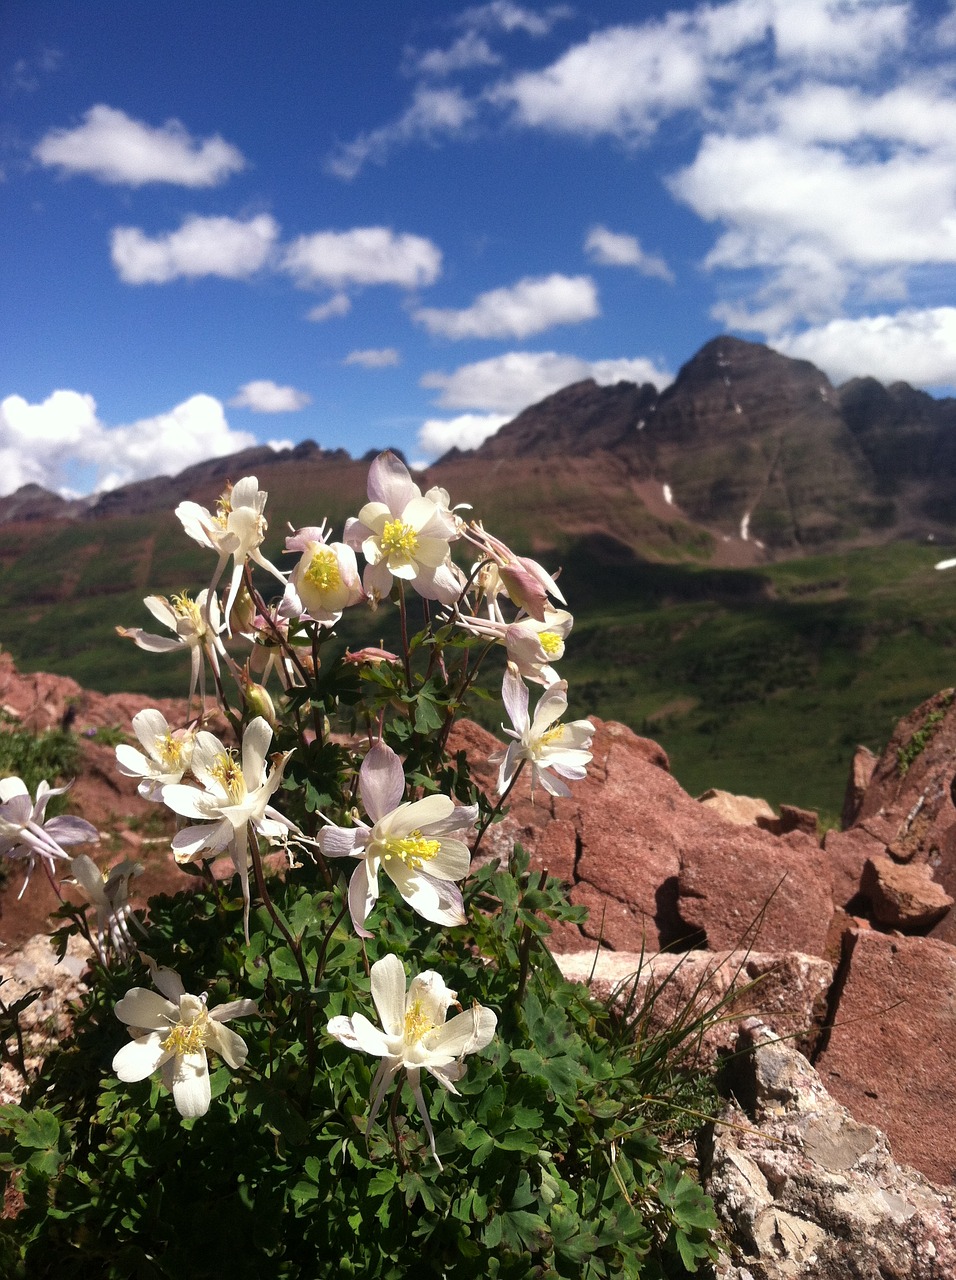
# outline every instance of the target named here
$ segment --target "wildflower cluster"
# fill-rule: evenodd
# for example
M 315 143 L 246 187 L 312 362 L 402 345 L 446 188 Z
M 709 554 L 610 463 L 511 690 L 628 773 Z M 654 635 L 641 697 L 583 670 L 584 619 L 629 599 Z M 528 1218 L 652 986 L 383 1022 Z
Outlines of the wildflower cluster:
M 172 636 L 122 626 L 118 632 L 149 653 L 190 653 L 189 707 L 181 724 L 148 707 L 132 719 L 135 742 L 116 746 L 116 765 L 145 798 L 175 816 L 170 856 L 197 881 L 197 890 L 133 912 L 129 892 L 141 868 L 127 859 L 102 873 L 86 853 L 71 859 L 72 875 L 95 913 L 95 932 L 74 909 L 100 957 L 85 1025 L 114 1072 L 81 1105 L 73 1082 L 55 1112 L 59 1147 L 94 1170 L 116 1142 L 152 1174 L 182 1221 L 194 1212 L 190 1157 L 169 1125 L 167 1091 L 186 1131 L 198 1121 L 227 1164 L 244 1160 L 244 1184 L 304 1219 L 295 1243 L 258 1222 L 254 1237 L 286 1260 L 315 1240 L 321 1263 L 277 1275 L 398 1274 L 399 1236 L 433 1240 L 436 1274 L 524 1275 L 524 1255 L 551 1258 L 557 1275 L 641 1274 L 639 1262 L 622 1272 L 591 1269 L 590 1257 L 681 1246 L 684 1260 L 709 1256 L 705 1229 L 681 1233 L 670 1210 L 642 1208 L 636 1180 L 666 1182 L 663 1157 L 646 1134 L 630 1156 L 627 1147 L 641 1127 L 625 1064 L 602 1060 L 595 1010 L 578 990 L 560 981 L 543 941 L 552 921 L 582 918 L 548 877 L 532 878 L 519 851 L 506 869 L 476 858 L 486 832 L 526 769 L 534 795 L 566 796 L 589 764 L 593 727 L 586 719 L 563 723 L 569 696 L 557 669 L 573 622 L 555 577 L 465 516 L 442 488 L 422 491 L 398 456 L 385 452 L 370 465 L 366 501 L 335 541 L 327 519 L 291 531 L 278 555 L 265 556 L 267 496 L 253 476 L 229 486 L 213 510 L 185 501 L 175 511 L 185 533 L 216 558 L 200 593 L 147 597 L 144 604 Z M 96 836 L 82 819 L 43 819 L 48 788 L 32 799 L 16 780 L 0 784 L 0 851 L 55 876 L 65 845 Z M 496 672 L 511 743 L 488 761 L 498 765 L 496 796 L 474 786 L 464 754 L 448 750 L 453 727 L 486 671 Z M 345 611 L 393 611 L 401 642 L 348 651 L 338 632 Z M 156 1206 L 104 1208 L 97 1209 L 135 1252 Z M 51 1155 L 63 1197 L 94 1177 Z M 400 1112 L 406 1085 L 427 1137 L 425 1148 Z M 222 1257 L 242 1254 L 237 1200 Z M 166 1239 L 169 1274 L 196 1254 Z M 100 1144 L 75 1121 L 80 1112 L 101 1116 Z M 439 1190 L 449 1165 L 462 1167 L 456 1190 Z M 382 1239 L 356 1238 L 373 1213 Z M 543 689 L 532 715 L 528 683 Z M 242 1018 L 243 1036 L 225 1024 Z

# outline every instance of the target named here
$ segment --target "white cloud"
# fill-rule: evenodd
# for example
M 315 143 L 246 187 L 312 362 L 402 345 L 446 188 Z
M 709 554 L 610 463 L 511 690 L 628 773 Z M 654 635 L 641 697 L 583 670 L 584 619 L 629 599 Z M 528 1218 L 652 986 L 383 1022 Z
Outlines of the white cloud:
M 271 414 L 297 411 L 304 408 L 312 402 L 312 396 L 289 385 L 278 385 L 272 380 L 264 379 L 250 381 L 239 388 L 238 393 L 228 402 L 232 407 L 247 408 L 254 412 Z
M 897 313 L 852 319 L 835 319 L 821 326 L 777 339 L 773 345 L 786 354 L 810 360 L 824 370 L 833 381 L 839 383 L 856 376 L 870 375 L 887 384 L 901 380 L 920 386 L 951 386 L 956 384 L 956 307 L 943 306 L 924 310 L 904 309 Z
M 433 283 L 441 273 L 442 253 L 429 239 L 406 233 L 396 233 L 385 227 L 362 227 L 343 232 L 326 231 L 301 236 L 288 245 L 281 264 L 301 288 L 319 284 L 338 289 L 348 285 L 368 285 L 389 284 L 408 289 L 416 289 Z
M 220 402 L 209 395 L 196 394 L 166 413 L 121 426 L 109 427 L 98 419 L 94 397 L 71 390 L 57 390 L 40 404 L 31 404 L 19 395 L 8 395 L 0 404 L 0 488 L 6 494 L 31 481 L 58 492 L 77 485 L 68 483 L 79 469 L 93 476 L 91 487 L 100 490 L 158 475 L 176 473 L 194 463 L 250 447 L 258 443 L 252 434 L 230 429 Z
M 486 4 L 469 8 L 458 17 L 459 24 L 481 29 L 499 29 L 509 33 L 520 30 L 531 36 L 539 37 L 548 34 L 557 21 L 572 17 L 574 12 L 571 6 L 562 4 L 550 6 L 539 12 L 506 0 L 492 0 Z
M 446 408 L 459 408 L 513 414 L 570 384 L 590 378 L 602 385 L 612 385 L 622 380 L 640 384 L 651 382 L 660 389 L 672 382 L 672 375 L 656 367 L 652 361 L 642 357 L 590 361 L 580 357 L 552 352 L 510 352 L 503 355 L 464 365 L 450 373 L 435 371 L 426 373 L 419 382 L 423 387 L 440 391 L 437 403 Z
M 351 303 L 349 297 L 345 294 L 340 292 L 335 294 L 326 302 L 312 308 L 307 314 L 307 319 L 314 322 L 323 322 L 328 319 L 345 315 L 351 310 Z
M 87 174 L 103 182 L 137 187 L 152 182 L 165 182 L 192 188 L 216 186 L 245 167 L 246 162 L 239 150 L 217 135 L 201 140 L 195 140 L 178 120 L 171 119 L 157 129 L 129 117 L 120 110 L 99 103 L 88 110 L 82 124 L 72 129 L 54 128 L 42 138 L 33 151 L 34 158 L 45 166 L 58 168 L 69 174 Z
M 438 457 L 454 447 L 464 450 L 474 449 L 491 436 L 511 418 L 508 414 L 483 414 L 467 413 L 451 419 L 428 419 L 422 424 L 417 437 L 418 448 L 429 458 Z
M 660 256 L 646 253 L 638 239 L 632 235 L 613 232 L 598 224 L 588 232 L 584 247 L 591 260 L 600 265 L 632 267 L 645 275 L 673 282 L 674 277 L 665 260 Z
M 495 54 L 485 39 L 473 31 L 468 31 L 446 49 L 431 49 L 410 59 L 407 71 L 424 75 L 443 76 L 474 67 L 499 65 L 503 59 Z
M 178 230 L 151 238 L 137 227 L 115 227 L 111 234 L 111 258 L 120 278 L 128 284 L 165 283 L 180 277 L 194 278 L 209 275 L 238 279 L 250 277 L 268 262 L 279 234 L 279 226 L 270 215 L 262 214 L 245 221 L 224 217 L 188 216 Z
M 411 314 L 433 334 L 453 339 L 476 338 L 524 338 L 561 324 L 577 324 L 600 315 L 597 290 L 592 280 L 586 276 L 570 277 L 555 273 L 547 277 L 538 278 L 526 277 L 512 286 L 495 289 L 478 296 L 470 307 L 461 310 L 446 308 L 419 308 Z
M 345 365 L 358 365 L 368 368 L 379 368 L 397 366 L 400 362 L 399 352 L 394 348 L 384 348 L 382 349 L 373 349 L 355 350 L 349 353 L 341 362 Z
M 904 3 L 858 2 L 844 3 L 840 0 L 801 0 L 801 4 L 793 4 L 791 0 L 780 0 L 774 5 L 773 28 L 777 54 L 784 61 L 791 60 L 806 64 L 818 72 L 822 69 L 850 70 L 873 67 L 889 52 L 902 46 L 906 40 L 910 6 Z
M 419 86 L 415 92 L 411 105 L 396 121 L 364 134 L 341 146 L 327 160 L 326 167 L 333 175 L 346 180 L 354 179 L 368 159 L 381 164 L 393 147 L 416 141 L 435 142 L 439 137 L 457 134 L 475 116 L 475 108 L 457 88 L 435 88 Z

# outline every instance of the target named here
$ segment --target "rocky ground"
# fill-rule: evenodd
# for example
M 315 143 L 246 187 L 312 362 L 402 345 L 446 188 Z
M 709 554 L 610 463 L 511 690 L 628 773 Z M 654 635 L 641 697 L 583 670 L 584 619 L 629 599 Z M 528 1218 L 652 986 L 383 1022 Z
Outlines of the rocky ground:
M 642 990 L 665 983 L 656 1016 L 668 1018 L 688 1000 L 730 1000 L 728 1017 L 707 1036 L 701 1051 L 708 1063 L 736 1052 L 738 1035 L 752 1051 L 733 1060 L 750 1063 L 705 1161 L 711 1191 L 737 1253 L 726 1280 L 783 1280 L 792 1276 L 951 1278 L 956 1272 L 952 1185 L 956 1180 L 956 1087 L 952 1067 L 956 1052 L 956 803 L 956 703 L 951 690 L 930 700 L 901 722 L 880 760 L 861 752 L 852 763 L 843 828 L 818 835 L 815 814 L 716 792 L 696 800 L 680 789 L 659 746 L 616 723 L 598 723 L 589 775 L 566 801 L 517 789 L 509 816 L 486 836 L 484 856 L 505 853 L 517 839 L 591 911 L 583 929 L 567 928 L 554 940 L 566 972 L 608 992 L 640 966 Z M 141 897 L 190 882 L 171 862 L 165 820 L 113 767 L 113 750 L 88 736 L 99 727 L 127 729 L 141 697 L 89 693 L 60 676 L 20 676 L 6 655 L 0 655 L 0 705 L 23 724 L 38 730 L 71 721 L 84 742 L 84 764 L 71 795 L 74 809 L 101 829 L 103 865 L 134 855 L 147 867 L 137 886 Z M 73 951 L 56 971 L 42 938 L 56 897 L 40 876 L 20 901 L 16 880 L 0 890 L 0 967 L 10 995 L 37 985 L 47 992 L 37 1017 L 48 1030 L 81 977 L 82 955 Z M 483 729 L 461 724 L 450 746 L 467 749 L 480 782 L 490 787 L 494 770 L 485 763 L 498 744 Z M 170 722 L 184 717 L 182 703 L 161 706 Z

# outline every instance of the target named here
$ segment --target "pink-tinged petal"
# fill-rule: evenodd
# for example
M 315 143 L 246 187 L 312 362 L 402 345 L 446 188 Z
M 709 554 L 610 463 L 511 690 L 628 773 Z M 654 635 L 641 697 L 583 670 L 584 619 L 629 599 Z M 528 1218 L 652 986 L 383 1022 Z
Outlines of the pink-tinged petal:
M 127 992 L 116 1004 L 114 1011 L 117 1017 L 129 1026 L 156 1031 L 168 1031 L 171 1024 L 179 1020 L 178 996 L 175 1003 L 150 989 L 136 987 Z
M 568 787 L 557 777 L 553 777 L 547 769 L 533 763 L 532 770 L 532 789 L 539 785 L 547 794 L 558 797 L 570 797 L 572 793 Z
M 44 827 L 45 832 L 60 845 L 69 845 L 99 841 L 99 833 L 95 827 L 87 821 L 80 818 L 69 816 L 61 816 L 48 820 Z
M 415 590 L 425 599 L 436 600 L 445 605 L 455 605 L 461 596 L 463 584 L 455 567 L 446 561 L 433 568 L 421 567 L 414 581 Z
M 370 500 L 384 503 L 394 515 L 399 516 L 408 504 L 420 496 L 420 490 L 413 480 L 405 464 L 392 451 L 388 450 L 380 454 L 371 464 L 368 476 L 367 491 Z
M 531 727 L 531 737 L 539 737 L 566 712 L 568 703 L 567 694 L 568 684 L 563 679 L 550 686 L 542 695 L 537 705 Z
M 273 737 L 273 729 L 263 717 L 256 717 L 245 728 L 242 739 L 242 770 L 248 789 L 252 790 L 261 785 L 265 775 L 265 763 Z
M 548 600 L 546 590 L 532 573 L 521 562 L 513 561 L 509 564 L 500 566 L 498 571 L 501 582 L 513 603 L 538 621 L 543 623 Z
M 308 526 L 298 529 L 292 536 L 285 539 L 285 551 L 298 552 L 313 551 L 324 544 L 326 540 L 326 528 L 324 524 L 320 527 Z
M 387 599 L 392 589 L 392 574 L 383 560 L 381 563 L 369 563 L 363 573 L 363 587 L 366 595 L 372 599 Z
M 350 517 L 346 520 L 343 532 L 343 541 L 353 549 L 360 549 L 364 541 L 370 537 L 372 532 L 362 521 L 354 517 Z
M 367 752 L 360 768 L 359 779 L 359 789 L 365 810 L 373 822 L 377 822 L 401 804 L 404 794 L 406 782 L 401 760 L 393 750 L 382 742 L 377 742 Z
M 214 1022 L 211 1018 L 207 1030 L 207 1043 L 224 1061 L 233 1070 L 240 1069 L 245 1062 L 248 1052 L 248 1048 L 245 1041 L 238 1034 L 227 1027 Z
M 356 932 L 360 937 L 369 938 L 375 936 L 365 928 L 365 921 L 374 907 L 378 894 L 377 877 L 374 883 L 369 876 L 366 860 L 358 863 L 349 881 L 348 898 L 350 914 Z
M 465 924 L 462 893 L 452 881 L 435 879 L 423 872 L 414 872 L 398 859 L 391 859 L 384 868 L 395 884 L 402 897 L 414 911 L 430 922 L 449 927 Z
M 4 804 L 17 797 L 29 797 L 29 792 L 23 780 L 15 775 L 0 779 L 0 803 Z
M 163 1081 L 172 1093 L 176 1108 L 183 1117 L 190 1118 L 199 1117 L 206 1114 L 210 1106 L 211 1092 L 207 1060 L 204 1051 L 173 1057 L 163 1065 L 162 1072 Z
M 440 1065 L 425 1063 L 424 1068 L 447 1090 L 456 1096 L 460 1096 L 454 1082 L 461 1078 L 466 1069 L 464 1063 L 456 1061 L 449 1064 Z
M 399 1036 L 403 1034 L 405 1014 L 406 994 L 406 977 L 404 967 L 398 957 L 390 953 L 372 965 L 370 973 L 372 997 L 386 1035 Z
M 320 831 L 317 838 L 320 850 L 326 857 L 340 857 L 351 856 L 357 852 L 363 851 L 369 828 L 364 825 L 352 828 L 327 827 Z
M 120 1080 L 126 1083 L 133 1083 L 145 1079 L 166 1062 L 170 1055 L 162 1049 L 163 1037 L 155 1031 L 145 1036 L 137 1037 L 121 1048 L 115 1055 L 112 1062 L 112 1068 Z
M 420 1078 L 420 1069 L 415 1068 L 408 1071 L 408 1082 L 428 1135 L 431 1153 L 439 1169 L 443 1170 L 442 1164 L 437 1154 L 434 1134 L 430 1118 L 421 1087 Z
M 386 1057 L 380 1064 L 372 1083 L 369 1114 L 366 1126 L 366 1135 L 368 1135 L 380 1108 L 386 1091 L 402 1065 L 402 1057 Z
M 508 663 L 502 683 L 502 700 L 506 711 L 516 731 L 522 733 L 529 728 L 528 704 L 529 696 L 527 687 L 522 680 L 514 664 Z
M 127 628 L 117 627 L 117 633 L 123 637 L 131 639 L 142 651 L 163 653 L 181 649 L 184 642 L 181 638 L 163 637 L 145 632 L 139 628 Z
M 214 824 L 210 823 L 199 826 L 189 826 L 176 833 L 171 843 L 175 861 L 180 864 L 191 862 L 200 857 L 213 858 L 228 850 L 234 842 L 235 834 L 233 827 L 227 820 Z
M 423 834 L 430 838 L 461 833 L 471 832 L 476 824 L 478 813 L 478 804 L 455 806 L 452 811 L 446 818 L 436 821 L 428 822 L 427 827 L 422 827 Z
M 497 788 L 499 795 L 502 795 L 510 784 L 522 757 L 522 748 L 520 743 L 512 742 L 503 756 L 499 770 Z

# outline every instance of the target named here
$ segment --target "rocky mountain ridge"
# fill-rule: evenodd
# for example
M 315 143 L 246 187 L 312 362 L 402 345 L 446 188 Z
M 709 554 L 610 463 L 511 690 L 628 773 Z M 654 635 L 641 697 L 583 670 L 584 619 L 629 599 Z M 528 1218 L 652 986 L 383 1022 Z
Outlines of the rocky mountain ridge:
M 452 450 L 429 469 L 429 482 L 458 481 L 464 473 L 493 469 L 496 486 L 523 492 L 530 470 L 548 468 L 560 457 L 586 480 L 592 469 L 597 489 L 648 510 L 656 519 L 678 520 L 716 541 L 749 544 L 745 561 L 899 539 L 952 540 L 956 509 L 956 399 L 936 399 L 901 382 L 885 387 L 873 378 L 856 378 L 836 388 L 811 362 L 792 359 L 758 344 L 723 335 L 709 342 L 683 366 L 674 382 L 661 393 L 651 384 L 576 382 L 526 409 L 474 451 Z M 351 463 L 345 450 L 328 451 L 308 440 L 291 449 L 255 448 L 193 466 L 173 477 L 160 476 L 72 502 L 31 484 L 0 500 L 0 523 L 103 519 L 172 509 L 178 501 L 254 471 L 267 489 L 271 470 L 291 463 L 306 472 Z

